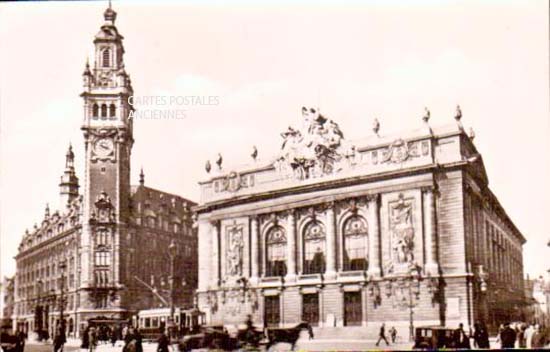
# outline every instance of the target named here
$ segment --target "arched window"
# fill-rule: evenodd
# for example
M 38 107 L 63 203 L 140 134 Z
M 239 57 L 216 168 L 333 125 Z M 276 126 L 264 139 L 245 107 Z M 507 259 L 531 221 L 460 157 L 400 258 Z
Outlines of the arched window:
M 109 116 L 111 117 L 115 117 L 116 113 L 116 108 L 114 104 L 111 104 L 109 108 Z
M 105 118 L 106 116 L 107 118 L 107 106 L 106 104 L 102 104 L 101 109 L 101 117 Z
M 325 252 L 326 248 L 326 239 L 325 230 L 322 224 L 316 221 L 313 221 L 307 225 L 304 234 L 304 250 L 303 273 L 305 274 L 324 273 L 326 265 Z
M 102 53 L 103 54 L 102 61 L 102 66 L 105 67 L 109 67 L 110 65 L 110 50 L 108 49 L 104 49 Z
M 95 117 L 99 117 L 99 108 L 98 104 L 94 103 L 93 106 L 92 111 L 93 109 L 92 114 L 92 116 Z
M 346 271 L 361 270 L 367 270 L 368 266 L 368 231 L 366 222 L 361 216 L 354 216 L 345 221 L 343 232 L 344 249 L 343 260 L 343 269 Z
M 266 240 L 266 276 L 285 276 L 287 271 L 286 264 L 286 247 L 287 241 L 284 229 L 277 225 L 268 232 Z

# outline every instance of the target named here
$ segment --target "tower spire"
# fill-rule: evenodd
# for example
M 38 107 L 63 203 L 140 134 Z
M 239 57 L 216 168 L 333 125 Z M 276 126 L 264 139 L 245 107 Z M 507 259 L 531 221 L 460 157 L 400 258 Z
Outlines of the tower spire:
M 75 172 L 74 165 L 74 153 L 72 149 L 72 145 L 70 142 L 66 155 L 66 161 L 64 173 L 61 177 L 61 181 L 59 185 L 60 189 L 60 210 L 63 211 L 70 202 L 78 196 L 78 190 L 79 186 L 78 179 Z
M 145 175 L 144 174 L 143 167 L 141 167 L 141 169 L 139 177 L 139 182 L 142 187 L 144 184 L 144 179 Z

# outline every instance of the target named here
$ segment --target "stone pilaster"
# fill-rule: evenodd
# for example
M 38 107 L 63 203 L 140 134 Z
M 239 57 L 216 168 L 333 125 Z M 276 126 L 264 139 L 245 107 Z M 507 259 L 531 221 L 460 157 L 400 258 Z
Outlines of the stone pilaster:
M 334 203 L 330 202 L 326 211 L 326 250 L 327 254 L 326 269 L 325 277 L 328 279 L 335 278 L 336 276 L 336 252 L 335 248 L 336 236 L 335 220 L 334 207 Z
M 250 227 L 251 239 L 250 243 L 251 263 L 251 276 L 250 281 L 253 283 L 257 283 L 259 274 L 260 254 L 259 242 L 258 217 L 254 214 L 250 219 Z
M 287 236 L 287 274 L 284 281 L 291 282 L 296 280 L 296 226 L 295 211 L 291 209 L 288 213 L 287 223 L 288 227 Z
M 219 269 L 220 267 L 220 255 L 219 251 L 220 231 L 220 221 L 214 221 L 209 223 L 210 227 L 211 245 L 211 258 L 210 256 L 211 263 L 210 267 L 211 271 L 210 280 L 210 287 L 216 287 L 219 285 L 220 275 Z
M 433 196 L 434 190 L 432 187 L 427 187 L 422 190 L 425 237 L 425 245 L 426 261 L 425 272 L 436 276 L 438 273 L 437 254 L 436 239 L 436 235 L 435 231 L 436 227 L 435 220 L 435 204 Z
M 369 257 L 368 274 L 370 276 L 376 277 L 381 275 L 380 247 L 381 243 L 379 205 L 380 196 L 377 194 L 368 197 L 367 210 L 368 208 L 368 222 L 370 225 L 368 243 L 368 253 Z

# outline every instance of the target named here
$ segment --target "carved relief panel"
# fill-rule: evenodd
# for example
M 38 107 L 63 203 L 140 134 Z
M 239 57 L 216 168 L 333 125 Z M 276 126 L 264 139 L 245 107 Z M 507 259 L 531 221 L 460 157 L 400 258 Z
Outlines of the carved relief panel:
M 232 285 L 237 280 L 241 277 L 248 277 L 248 270 L 250 266 L 248 262 L 249 244 L 249 239 L 248 218 L 239 218 L 241 219 L 226 220 L 222 221 L 221 227 L 223 232 L 222 233 L 221 253 L 223 281 L 228 285 Z
M 420 190 L 409 190 L 411 191 L 396 192 L 383 195 L 382 200 L 381 218 L 382 234 L 382 248 L 383 268 L 386 273 L 397 273 L 405 271 L 412 265 L 423 265 L 423 253 L 422 205 Z

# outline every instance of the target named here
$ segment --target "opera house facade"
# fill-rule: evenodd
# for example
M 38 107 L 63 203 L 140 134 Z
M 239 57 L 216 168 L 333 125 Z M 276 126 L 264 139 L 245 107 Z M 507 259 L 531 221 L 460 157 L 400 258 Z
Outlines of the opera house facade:
M 303 108 L 300 124 L 282 133 L 283 143 L 279 154 L 269 164 L 256 161 L 241 169 L 226 169 L 220 158 L 214 166 L 207 165 L 208 177 L 201 184 L 201 202 L 195 209 L 198 217 L 199 263 L 198 305 L 210 324 L 239 325 L 250 315 L 256 325 L 285 327 L 307 320 L 318 330 L 378 329 L 382 322 L 395 326 L 405 337 L 412 325 L 472 325 L 481 320 L 491 326 L 503 319 L 512 319 L 521 302 L 514 302 L 514 297 L 521 297 L 523 268 L 522 249 L 525 239 L 510 219 L 489 187 L 482 159 L 473 142 L 474 136 L 465 132 L 462 126 L 460 109 L 448 126 L 430 126 L 428 110 L 419 129 L 392 136 L 380 136 L 378 121 L 365 139 L 348 142 L 336 122 L 309 108 Z

